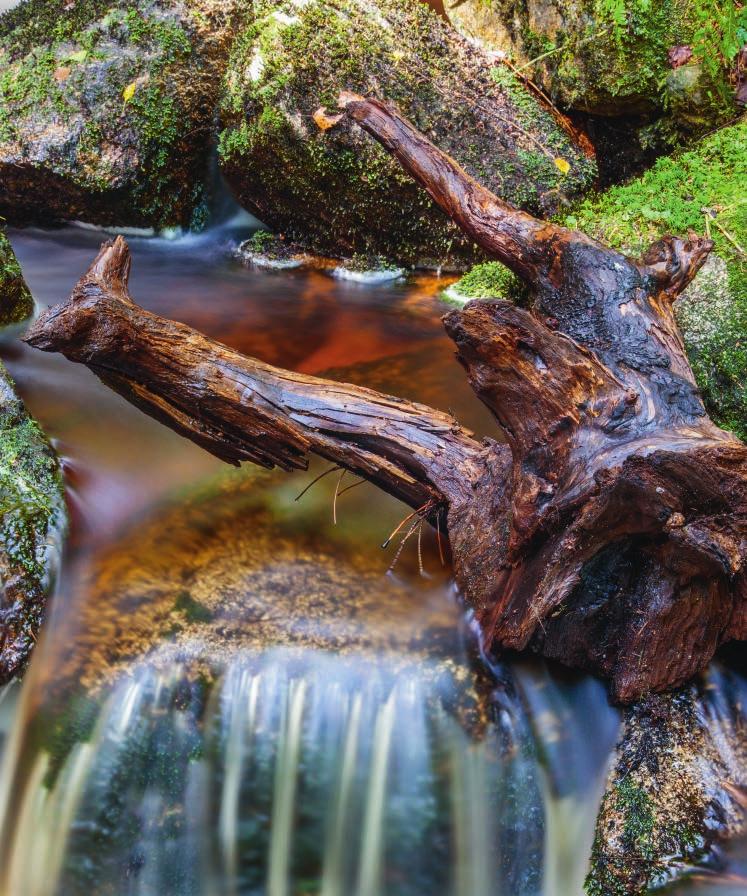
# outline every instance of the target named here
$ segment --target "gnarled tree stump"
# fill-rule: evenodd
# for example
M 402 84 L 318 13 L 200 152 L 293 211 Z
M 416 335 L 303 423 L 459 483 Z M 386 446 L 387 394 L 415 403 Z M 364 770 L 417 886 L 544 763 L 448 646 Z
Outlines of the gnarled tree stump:
M 504 301 L 473 302 L 443 319 L 474 390 L 494 414 L 508 442 L 478 442 L 447 414 L 368 390 L 291 373 L 242 356 L 184 326 L 152 315 L 133 303 L 126 289 L 130 255 L 122 238 L 105 246 L 67 303 L 46 311 L 26 336 L 28 343 L 88 365 L 103 381 L 146 411 L 224 460 L 298 469 L 310 451 L 371 480 L 449 533 L 456 578 L 481 627 L 485 648 L 530 649 L 610 678 L 614 697 L 623 702 L 681 683 L 705 666 L 721 642 L 747 637 L 747 447 L 707 418 L 672 314 L 672 303 L 700 268 L 712 245 L 706 239 L 665 237 L 636 262 L 584 236 L 513 209 L 479 185 L 390 108 L 377 100 L 342 94 L 341 110 L 381 142 L 476 243 L 523 278 L 532 295 L 531 311 Z

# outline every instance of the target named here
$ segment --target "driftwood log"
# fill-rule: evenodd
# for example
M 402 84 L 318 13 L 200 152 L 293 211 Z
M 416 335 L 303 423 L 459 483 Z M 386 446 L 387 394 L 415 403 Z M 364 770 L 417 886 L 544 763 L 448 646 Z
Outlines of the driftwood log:
M 134 404 L 229 463 L 249 460 L 267 467 L 304 468 L 310 451 L 360 475 L 402 500 L 449 535 L 455 576 L 480 625 L 485 648 L 530 649 L 610 678 L 613 696 L 623 702 L 682 683 L 705 666 L 721 642 L 747 637 L 747 447 L 709 420 L 700 398 L 672 312 L 672 302 L 696 274 L 712 246 L 706 239 L 665 237 L 636 262 L 585 236 L 517 211 L 483 188 L 390 108 L 377 100 L 342 94 L 340 108 L 382 144 L 481 248 L 516 272 L 533 296 L 529 310 L 504 301 L 475 302 L 443 318 L 473 389 L 494 414 L 506 441 L 477 441 L 450 416 L 427 407 L 361 388 L 300 375 L 252 360 L 178 323 L 159 318 L 134 304 L 126 290 L 130 259 L 124 239 L 106 244 L 67 302 L 44 313 L 25 337 L 30 344 L 83 363 Z

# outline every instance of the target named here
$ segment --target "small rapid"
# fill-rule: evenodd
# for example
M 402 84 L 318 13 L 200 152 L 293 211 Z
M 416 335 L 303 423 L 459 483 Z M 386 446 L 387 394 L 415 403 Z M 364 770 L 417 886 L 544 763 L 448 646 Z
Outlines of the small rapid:
M 12 801 L 5 792 L 3 892 L 39 896 L 86 894 L 241 894 L 349 896 L 411 896 L 439 892 L 462 896 L 558 894 L 558 872 L 545 861 L 554 836 L 547 826 L 565 798 L 546 775 L 561 775 L 557 751 L 579 764 L 580 728 L 590 731 L 593 757 L 584 773 L 599 784 L 617 727 L 617 714 L 606 708 L 603 690 L 592 682 L 576 708 L 569 690 L 535 668 L 515 675 L 506 667 L 492 694 L 487 718 L 472 729 L 460 715 L 468 688 L 462 677 L 437 664 L 358 656 L 342 658 L 318 651 L 279 649 L 237 657 L 210 685 L 186 663 L 144 663 L 117 681 L 87 711 L 88 736 L 75 742 L 45 744 L 38 749 Z M 564 782 L 593 817 L 595 788 Z M 574 855 L 581 878 L 585 867 L 577 840 L 565 861 Z M 595 710 L 593 718 L 581 709 L 584 703 Z

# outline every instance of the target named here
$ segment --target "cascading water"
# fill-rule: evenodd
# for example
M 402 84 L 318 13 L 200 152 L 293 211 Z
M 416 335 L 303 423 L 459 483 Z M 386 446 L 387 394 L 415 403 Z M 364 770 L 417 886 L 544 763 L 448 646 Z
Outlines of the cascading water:
M 538 893 L 542 874 L 543 819 L 536 756 L 526 732 L 527 721 L 518 698 L 503 707 L 479 738 L 469 736 L 449 710 L 459 698 L 459 683 L 441 670 L 406 665 L 395 671 L 380 661 L 363 657 L 339 658 L 311 651 L 275 650 L 261 656 L 236 658 L 212 687 L 191 678 L 187 665 L 142 666 L 114 685 L 98 710 L 88 741 L 74 744 L 63 756 L 40 750 L 14 813 L 14 833 L 4 862 L 3 891 L 38 896 L 85 893 L 264 893 L 275 896 L 309 892 L 333 896 L 392 894 L 407 896 L 440 891 L 447 879 L 455 896 Z
M 545 786 L 539 755 L 557 749 L 558 731 L 533 736 L 526 706 L 507 668 L 496 686 L 483 730 L 470 731 L 458 715 L 465 702 L 465 682 L 440 664 L 414 663 L 396 657 L 336 656 L 312 650 L 278 649 L 235 658 L 211 685 L 185 663 L 141 664 L 83 711 L 91 730 L 84 741 L 39 748 L 21 789 L 6 803 L 3 830 L 13 833 L 5 846 L 1 892 L 38 896 L 76 896 L 80 894 L 265 894 L 272 896 L 319 893 L 323 896 L 418 896 L 425 893 L 449 893 L 455 896 L 529 896 L 561 892 L 545 873 L 547 815 L 553 798 Z M 525 670 L 520 689 L 537 703 L 548 700 L 538 719 L 564 703 L 560 686 Z M 592 726 L 599 754 L 607 754 L 616 714 L 601 712 L 602 725 L 573 716 L 566 702 L 564 724 Z M 591 701 L 604 707 L 602 690 L 592 687 Z

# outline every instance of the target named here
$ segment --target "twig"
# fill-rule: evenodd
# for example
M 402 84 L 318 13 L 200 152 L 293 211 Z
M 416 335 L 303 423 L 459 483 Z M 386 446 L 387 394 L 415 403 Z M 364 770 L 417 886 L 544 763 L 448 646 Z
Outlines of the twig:
M 424 570 L 422 554 L 422 536 L 423 520 L 421 516 L 420 524 L 418 528 L 417 551 L 418 556 L 419 572 L 421 576 L 425 576 Z
M 344 476 L 347 471 L 344 469 L 342 469 L 336 483 L 333 501 L 333 522 L 335 525 L 337 524 L 336 507 L 339 490 L 340 485 Z
M 534 65 L 538 62 L 566 48 L 566 44 L 561 44 L 527 62 L 516 69 L 518 73 Z M 575 46 L 580 46 L 606 34 L 610 29 L 607 27 L 591 35 L 576 42 Z
M 425 512 L 431 503 L 431 499 L 419 508 L 413 511 L 404 518 L 382 544 L 382 549 L 386 549 L 394 537 L 409 520 L 414 516 Z
M 441 513 L 439 512 L 436 516 L 436 534 L 439 553 L 440 561 L 442 566 L 445 566 L 445 561 L 443 549 L 441 540 L 440 523 L 440 517 Z
M 330 468 L 317 476 L 298 494 L 294 500 L 297 501 L 315 484 L 320 480 L 329 474 L 337 470 L 341 469 L 339 465 L 335 465 Z
M 422 526 L 422 519 L 418 518 L 413 523 L 401 541 L 389 567 L 388 566 L 387 573 L 392 572 L 400 556 L 407 541 L 413 533 L 420 523 Z

